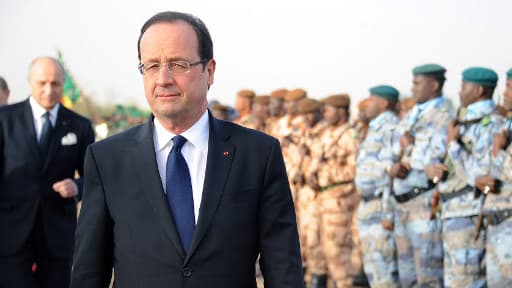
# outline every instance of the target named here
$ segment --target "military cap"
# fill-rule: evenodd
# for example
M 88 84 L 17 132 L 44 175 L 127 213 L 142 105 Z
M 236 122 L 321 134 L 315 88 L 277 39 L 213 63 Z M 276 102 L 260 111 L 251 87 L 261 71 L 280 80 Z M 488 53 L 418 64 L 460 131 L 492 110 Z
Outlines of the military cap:
M 337 95 L 332 95 L 321 100 L 321 102 L 327 105 L 330 105 L 339 108 L 348 108 L 350 105 L 350 98 L 348 94 L 335 94 Z
M 389 100 L 397 101 L 399 96 L 399 91 L 395 88 L 391 86 L 387 85 L 378 85 L 380 86 L 375 86 L 369 89 L 369 93 L 372 95 L 378 96 Z
M 445 78 L 445 74 L 446 70 L 447 69 L 442 66 L 437 64 L 426 64 L 418 66 L 417 66 L 413 68 L 412 72 L 414 76 L 420 75 L 424 75 L 431 76 L 438 78 Z
M 320 102 L 317 100 L 309 98 L 305 98 L 299 101 L 298 100 L 297 107 L 298 111 L 300 114 L 304 114 L 316 111 L 320 108 Z
M 254 98 L 255 96 L 255 92 L 252 90 L 245 89 L 241 90 L 237 92 L 237 96 L 241 97 L 250 98 Z
M 483 86 L 495 87 L 498 80 L 498 76 L 496 72 L 491 69 L 482 67 L 470 67 L 463 71 L 462 76 L 464 82 L 468 82 L 477 84 Z
M 286 94 L 288 93 L 288 89 L 280 88 L 282 89 L 277 89 L 273 91 L 272 91 L 270 96 L 273 98 L 279 99 L 283 99 Z
M 268 105 L 270 101 L 270 96 L 266 95 L 262 95 L 260 96 L 256 96 L 253 101 L 253 103 L 256 103 L 264 105 Z
M 299 89 L 294 89 L 287 92 L 284 97 L 284 100 L 288 101 L 295 100 L 300 100 L 307 97 L 307 93 L 305 90 L 298 88 Z
M 512 68 L 508 70 L 507 73 L 507 79 L 512 79 Z

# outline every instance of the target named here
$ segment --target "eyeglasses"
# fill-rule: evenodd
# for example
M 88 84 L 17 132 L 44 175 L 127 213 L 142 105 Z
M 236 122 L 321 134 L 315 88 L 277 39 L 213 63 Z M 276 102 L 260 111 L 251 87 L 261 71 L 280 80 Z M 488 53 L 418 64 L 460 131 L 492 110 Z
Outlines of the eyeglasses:
M 165 66 L 170 73 L 177 74 L 184 74 L 189 72 L 192 66 L 194 66 L 207 63 L 208 61 L 206 58 L 197 62 L 193 63 L 183 60 L 179 60 L 162 63 L 157 62 L 144 64 L 142 63 L 139 64 L 138 67 L 140 74 L 146 76 L 153 76 L 158 74 L 162 66 Z

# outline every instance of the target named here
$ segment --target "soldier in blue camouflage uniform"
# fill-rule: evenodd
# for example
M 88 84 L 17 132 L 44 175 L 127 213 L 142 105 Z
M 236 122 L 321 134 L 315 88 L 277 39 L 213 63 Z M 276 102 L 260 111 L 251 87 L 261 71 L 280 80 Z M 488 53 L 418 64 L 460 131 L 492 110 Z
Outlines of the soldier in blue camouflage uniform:
M 465 70 L 462 75 L 463 81 L 459 96 L 464 115 L 458 115 L 458 119 L 450 125 L 448 131 L 448 145 L 447 156 L 444 164 L 433 164 L 425 169 L 428 176 L 432 179 L 442 179 L 444 171 L 448 172 L 448 178 L 439 184 L 439 190 L 442 202 L 442 213 L 444 261 L 444 281 L 445 287 L 486 287 L 484 258 L 485 254 L 485 232 L 483 228 L 475 241 L 474 233 L 481 205 L 480 201 L 474 194 L 479 195 L 480 190 L 475 190 L 476 179 L 480 176 L 489 174 L 491 169 L 491 152 L 493 137 L 503 126 L 503 118 L 498 112 L 492 98 L 493 93 L 497 80 L 497 74 L 488 68 L 473 67 Z
M 486 262 L 486 277 L 488 287 L 512 287 L 512 240 L 512 147 L 511 143 L 512 133 L 512 119 L 508 118 L 506 121 L 505 128 L 499 133 L 495 134 L 493 141 L 492 161 L 493 165 L 491 173 L 491 176 L 482 176 L 477 179 L 477 183 L 482 189 L 486 189 L 490 192 L 485 200 L 483 210 L 487 225 Z M 506 89 L 504 95 L 505 108 L 509 111 L 512 111 L 512 68 L 507 73 Z
M 394 199 L 390 199 L 389 178 L 385 170 L 393 163 L 392 143 L 399 141 L 398 135 L 395 131 L 399 121 L 393 110 L 398 99 L 399 91 L 390 86 L 380 85 L 370 89 L 370 95 L 364 109 L 364 113 L 370 119 L 368 134 L 360 146 L 357 161 L 355 182 L 357 190 L 362 198 L 359 205 L 357 219 L 363 257 L 364 269 L 371 287 L 399 287 L 398 280 L 398 268 L 396 260 L 396 247 L 393 232 L 383 227 L 381 223 L 382 219 L 392 220 L 393 214 Z
M 420 286 L 425 287 L 441 287 L 443 283 L 443 252 L 441 238 L 441 223 L 439 218 L 430 220 L 434 190 L 434 186 L 425 173 L 424 168 L 430 164 L 442 162 L 446 149 L 447 127 L 453 116 L 451 105 L 442 95 L 445 68 L 435 64 L 426 64 L 413 69 L 414 80 L 412 90 L 413 98 L 417 104 L 413 108 L 400 123 L 399 131 L 401 136 L 399 143 L 394 143 L 394 152 L 399 161 L 392 165 L 388 171 L 390 176 L 394 177 L 394 195 L 397 202 L 395 212 L 394 220 L 400 282 L 402 287 Z

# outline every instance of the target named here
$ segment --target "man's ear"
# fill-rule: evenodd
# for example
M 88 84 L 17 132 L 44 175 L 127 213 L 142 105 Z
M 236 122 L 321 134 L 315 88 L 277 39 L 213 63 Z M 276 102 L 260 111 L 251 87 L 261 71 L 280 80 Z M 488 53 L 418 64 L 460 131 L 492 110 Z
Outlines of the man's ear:
M 440 87 L 439 82 L 433 79 L 430 79 L 431 83 L 430 86 L 431 84 L 432 91 L 438 91 L 441 89 L 439 89 Z
M 207 63 L 206 67 L 206 71 L 208 74 L 208 87 L 210 87 L 214 82 L 214 75 L 216 67 L 216 63 L 214 59 L 212 59 Z

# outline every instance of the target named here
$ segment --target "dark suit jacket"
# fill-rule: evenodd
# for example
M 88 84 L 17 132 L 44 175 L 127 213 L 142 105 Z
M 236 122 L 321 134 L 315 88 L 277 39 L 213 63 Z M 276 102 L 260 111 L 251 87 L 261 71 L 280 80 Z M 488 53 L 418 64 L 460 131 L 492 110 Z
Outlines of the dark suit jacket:
M 205 182 L 197 225 L 189 253 L 184 255 L 178 234 L 166 201 L 157 166 L 153 138 L 153 121 L 92 145 L 86 155 L 84 199 L 75 239 L 75 249 L 71 288 L 108 287 L 113 265 L 116 287 L 190 287 L 255 288 L 255 264 L 258 253 L 262 253 L 260 263 L 265 279 L 265 287 L 283 288 L 290 287 L 304 287 L 294 209 L 279 143 L 267 135 L 210 117 L 210 131 Z
M 68 178 L 74 179 L 76 169 L 82 174 L 86 147 L 94 141 L 94 133 L 90 121 L 62 106 L 59 109 L 54 132 L 47 157 L 43 160 L 39 152 L 34 125 L 33 114 L 28 100 L 0 108 L 0 257 L 14 254 L 20 251 L 27 242 L 37 216 L 43 225 L 43 229 L 48 247 L 49 256 L 56 257 L 71 257 L 73 252 L 74 234 L 76 223 L 76 199 L 64 199 L 52 189 L 53 183 Z M 62 145 L 61 140 L 69 133 L 75 133 L 78 142 L 73 145 Z

